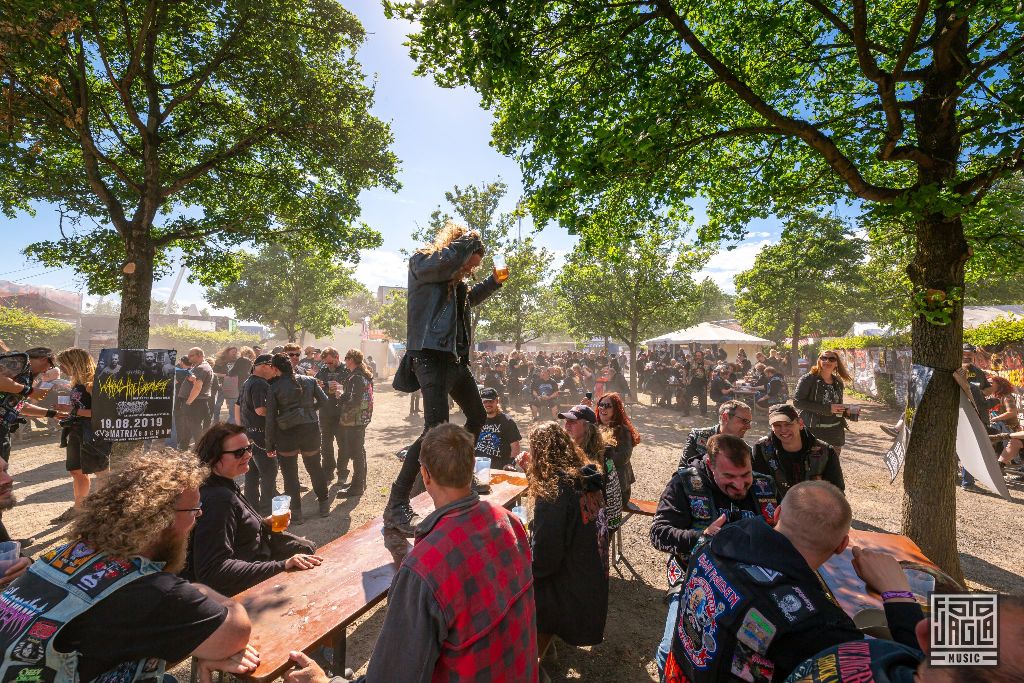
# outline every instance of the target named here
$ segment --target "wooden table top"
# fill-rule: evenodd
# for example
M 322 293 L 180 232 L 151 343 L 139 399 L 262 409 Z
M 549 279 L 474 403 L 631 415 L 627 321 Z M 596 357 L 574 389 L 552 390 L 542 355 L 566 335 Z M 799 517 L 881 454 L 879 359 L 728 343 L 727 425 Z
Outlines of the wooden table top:
M 235 599 L 244 605 L 252 622 L 252 642 L 260 653 L 260 666 L 247 678 L 256 681 L 268 681 L 281 675 L 289 666 L 289 653 L 295 650 L 308 651 L 326 639 L 337 629 L 349 624 L 385 598 L 402 559 L 412 546 L 411 541 L 396 534 L 383 534 L 383 516 L 378 516 L 360 527 L 318 549 L 317 554 L 324 558 L 323 564 L 311 570 L 281 573 L 237 595 Z M 505 506 L 526 491 L 526 478 L 508 473 L 494 472 L 492 478 L 492 491 L 481 499 Z M 425 518 L 434 508 L 428 494 L 424 493 L 411 500 L 414 510 Z
M 820 568 L 819 572 L 842 608 L 851 618 L 865 608 L 883 608 L 880 594 L 869 591 L 852 566 L 852 551 L 849 546 L 841 555 L 834 556 Z M 940 571 L 936 565 L 927 558 L 913 541 L 905 536 L 895 534 L 850 530 L 850 546 L 887 552 L 903 563 L 911 562 L 924 568 Z

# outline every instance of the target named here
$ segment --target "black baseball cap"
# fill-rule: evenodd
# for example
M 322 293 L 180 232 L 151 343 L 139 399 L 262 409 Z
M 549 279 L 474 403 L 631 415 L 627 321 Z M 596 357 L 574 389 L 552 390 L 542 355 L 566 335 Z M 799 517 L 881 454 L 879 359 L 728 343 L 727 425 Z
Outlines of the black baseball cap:
M 584 420 L 588 422 L 596 424 L 597 420 L 596 415 L 592 409 L 585 405 L 579 404 L 564 412 L 558 413 L 558 418 L 568 420 Z
M 480 392 L 481 400 L 498 400 L 498 392 L 494 388 L 486 387 L 488 388 L 483 388 Z
M 799 419 L 799 413 L 791 404 L 777 404 L 769 407 L 768 418 L 769 425 L 779 422 L 797 422 Z
M 261 354 L 254 359 L 253 366 L 253 370 L 256 366 L 263 365 L 271 365 L 273 357 L 271 354 Z

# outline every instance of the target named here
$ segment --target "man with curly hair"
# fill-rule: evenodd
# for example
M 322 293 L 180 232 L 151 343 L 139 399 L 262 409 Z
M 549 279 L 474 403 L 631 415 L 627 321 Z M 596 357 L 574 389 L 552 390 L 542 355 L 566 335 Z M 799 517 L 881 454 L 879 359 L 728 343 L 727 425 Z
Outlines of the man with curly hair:
M 187 582 L 175 575 L 184 565 L 189 534 L 201 511 L 198 487 L 210 473 L 193 455 L 169 451 L 135 455 L 104 487 L 86 498 L 72 525 L 68 543 L 48 552 L 0 594 L 0 680 L 29 680 L 53 683 L 99 680 L 129 683 L 136 681 L 161 681 L 166 667 L 191 655 L 199 660 L 204 681 L 213 669 L 238 674 L 250 673 L 258 663 L 258 654 L 248 643 L 251 626 L 244 607 L 204 586 Z

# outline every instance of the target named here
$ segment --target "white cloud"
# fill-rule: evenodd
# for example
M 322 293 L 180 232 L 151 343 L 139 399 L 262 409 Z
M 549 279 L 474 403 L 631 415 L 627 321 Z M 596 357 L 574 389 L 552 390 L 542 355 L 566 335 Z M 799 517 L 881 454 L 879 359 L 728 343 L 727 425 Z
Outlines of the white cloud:
M 380 249 L 373 250 L 361 250 L 360 255 L 360 261 L 355 269 L 354 278 L 375 293 L 379 285 L 396 286 L 405 286 L 407 282 L 407 258 L 398 252 Z
M 731 251 L 722 249 L 711 258 L 705 268 L 698 274 L 697 280 L 709 277 L 719 285 L 723 290 L 732 293 L 736 291 L 733 279 L 735 275 L 751 267 L 757 254 L 763 246 L 770 244 L 771 240 L 763 239 L 757 242 L 749 242 L 741 244 Z

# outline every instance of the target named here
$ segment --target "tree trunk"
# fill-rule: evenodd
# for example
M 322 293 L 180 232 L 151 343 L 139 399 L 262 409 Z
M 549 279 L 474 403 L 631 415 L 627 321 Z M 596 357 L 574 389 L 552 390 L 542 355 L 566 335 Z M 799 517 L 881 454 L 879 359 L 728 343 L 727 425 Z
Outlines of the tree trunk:
M 637 391 L 637 379 L 636 364 L 638 339 L 634 336 L 629 341 L 627 345 L 630 351 L 630 388 L 634 399 L 639 405 L 639 399 Z
M 960 389 L 951 375 L 961 364 L 963 301 L 955 301 L 951 322 L 946 325 L 929 324 L 923 315 L 916 315 L 912 322 L 913 363 L 934 367 L 934 373 L 915 416 L 903 471 L 904 491 L 901 530 L 919 545 L 924 553 L 953 578 L 964 582 L 957 547 L 955 481 L 957 461 L 955 447 Z M 935 161 L 932 166 L 919 165 L 918 185 L 948 187 L 954 182 L 961 144 L 955 109 L 946 103 L 955 102 L 957 88 L 969 61 L 967 52 L 968 24 L 964 21 L 955 33 L 938 33 L 933 51 L 934 64 L 915 103 L 914 119 L 919 146 Z M 962 295 L 965 264 L 970 254 L 961 219 L 936 212 L 921 218 L 916 225 L 916 253 L 907 273 L 917 289 L 939 290 L 946 295 Z M 952 26 L 957 7 L 941 6 L 936 12 L 936 26 Z
M 789 367 L 789 374 L 794 376 L 797 374 L 798 362 L 800 351 L 799 345 L 802 317 L 800 308 L 796 308 L 794 311 L 792 344 L 792 350 Z

